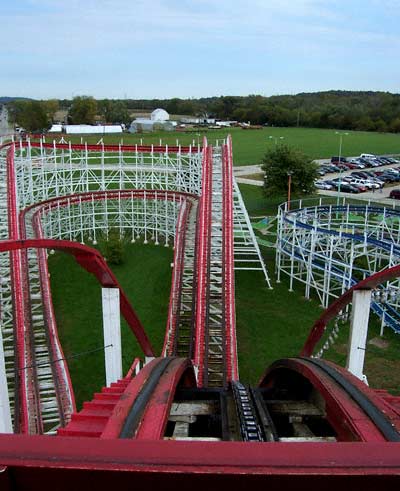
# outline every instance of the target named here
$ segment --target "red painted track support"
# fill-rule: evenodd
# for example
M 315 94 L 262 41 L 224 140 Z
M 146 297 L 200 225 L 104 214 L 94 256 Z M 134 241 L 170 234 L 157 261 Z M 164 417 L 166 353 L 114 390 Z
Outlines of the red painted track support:
M 110 287 L 119 288 L 120 292 L 120 306 L 122 314 L 136 337 L 141 348 L 146 356 L 154 356 L 154 352 L 146 333 L 128 299 L 111 270 L 98 251 L 87 246 L 78 243 L 63 240 L 43 239 L 30 239 L 26 240 L 14 240 L 0 241 L 0 252 L 15 251 L 28 248 L 43 248 L 59 250 L 67 253 L 73 255 L 78 263 L 89 272 L 95 276 L 103 287 Z
M 125 145 L 83 144 L 56 143 L 56 146 L 52 143 L 32 142 L 23 141 L 21 146 L 25 148 L 29 145 L 33 148 L 53 149 L 83 151 L 104 152 L 115 152 L 117 153 L 122 151 L 126 152 L 151 153 L 181 153 L 185 154 L 192 153 L 198 153 L 198 147 L 184 146 L 152 145 Z M 200 151 L 202 151 L 202 147 L 200 147 Z
M 173 399 L 178 386 L 196 388 L 196 379 L 191 362 L 187 359 L 178 358 L 172 361 L 164 373 L 160 378 L 159 382 L 150 399 L 146 411 L 143 416 L 140 426 L 136 434 L 135 438 L 141 440 L 161 440 L 164 436 Z
M 319 319 L 315 322 L 303 347 L 301 352 L 301 356 L 311 356 L 317 343 L 321 338 L 329 321 L 335 318 L 338 313 L 352 301 L 353 290 L 371 289 L 374 288 L 380 284 L 396 278 L 400 276 L 400 266 L 395 266 L 382 271 L 381 271 L 361 281 L 352 287 L 339 298 L 332 303 L 324 312 Z
M 29 322 L 25 315 L 23 284 L 22 257 L 21 250 L 12 250 L 10 253 L 10 270 L 12 289 L 13 303 L 15 351 L 14 355 L 16 362 L 15 385 L 16 389 L 15 396 L 15 404 L 14 427 L 16 432 L 29 433 L 31 410 L 35 405 L 34 401 L 36 398 L 34 380 L 33 368 L 25 368 L 31 366 L 32 362 L 28 346 Z M 10 145 L 7 154 L 7 195 L 8 229 L 9 237 L 13 240 L 19 240 L 20 234 L 18 216 L 17 194 L 14 164 L 14 145 Z
M 163 438 L 164 432 L 166 427 L 171 406 L 177 386 L 196 387 L 196 381 L 192 365 L 189 359 L 176 358 L 171 361 L 160 377 L 155 388 L 146 404 L 137 432 L 131 437 L 135 439 L 150 440 L 158 440 Z M 136 399 L 141 395 L 146 384 L 151 376 L 152 372 L 160 363 L 165 361 L 165 358 L 157 358 L 146 365 L 132 380 L 117 404 L 101 435 L 101 439 L 119 439 L 120 435 L 129 413 Z
M 269 368 L 259 384 L 261 388 L 273 388 L 275 379 L 283 376 L 286 380 L 290 379 L 299 381 L 299 374 L 315 388 L 325 402 L 325 409 L 328 420 L 336 432 L 338 441 L 345 441 L 380 442 L 387 441 L 376 425 L 348 393 L 341 387 L 325 372 L 305 359 L 294 359 L 279 360 Z M 400 419 L 398 414 L 371 389 L 350 373 L 336 365 L 327 363 L 351 383 L 381 410 L 394 426 L 400 429 Z
M 0 477 L 0 488 L 5 491 L 17 489 L 33 491 L 42 490 L 44 481 L 48 488 L 63 491 L 86 487 L 102 489 L 131 489 L 134 481 L 135 488 L 144 487 L 151 489 L 175 490 L 179 487 L 194 490 L 231 488 L 236 489 L 267 489 L 271 491 L 280 491 L 293 488 L 310 491 L 336 491 L 340 489 L 361 489 L 365 491 L 375 491 L 379 489 L 395 489 L 400 479 L 399 445 L 395 443 L 340 443 L 336 444 L 316 443 L 278 443 L 200 442 L 113 440 L 36 436 L 0 435 L 0 463 L 3 467 Z
M 232 142 L 229 135 L 226 144 L 223 148 L 223 276 L 224 311 L 225 331 L 225 337 L 226 343 L 225 347 L 227 372 L 226 377 L 226 381 L 238 380 L 237 342 L 236 337 L 235 298 L 234 261 L 233 224 L 233 173 Z
M 52 359 L 60 361 L 53 363 L 53 370 L 55 374 L 58 402 L 60 410 L 62 424 L 67 423 L 72 412 L 76 411 L 75 397 L 68 367 L 58 335 L 56 320 L 53 305 L 50 288 L 47 254 L 44 249 L 38 249 L 37 254 L 40 278 L 40 286 L 42 294 L 43 309 L 48 335 L 48 341 Z M 33 228 L 38 239 L 43 237 L 42 227 L 38 214 L 33 219 Z M 24 216 L 21 214 L 20 219 Z M 21 230 L 23 225 L 21 224 Z
M 194 361 L 198 368 L 198 383 L 199 387 L 203 386 L 205 357 L 205 332 L 207 320 L 207 311 L 210 250 L 211 222 L 212 188 L 212 147 L 207 147 L 203 155 L 202 182 L 202 192 L 199 207 L 198 232 L 197 234 L 198 240 L 196 248 L 197 260 L 197 281 L 196 304 L 195 341 L 195 357 Z
M 191 206 L 190 201 L 184 201 L 181 206 L 177 221 L 174 248 L 174 254 L 172 278 L 168 314 L 164 344 L 162 352 L 164 356 L 172 356 L 175 348 L 176 337 L 177 317 L 179 313 L 183 274 L 187 221 Z

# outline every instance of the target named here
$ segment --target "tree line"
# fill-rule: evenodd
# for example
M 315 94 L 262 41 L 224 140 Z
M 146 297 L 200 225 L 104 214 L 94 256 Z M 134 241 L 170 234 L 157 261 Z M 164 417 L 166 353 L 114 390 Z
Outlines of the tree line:
M 68 110 L 68 121 L 75 124 L 86 123 L 91 124 L 98 120 L 107 123 L 130 123 L 132 111 L 151 111 L 161 106 L 172 115 L 190 115 L 248 122 L 252 124 L 288 127 L 292 126 L 400 133 L 400 95 L 387 92 L 326 91 L 326 92 L 305 93 L 267 97 L 259 95 L 237 96 L 227 96 L 193 99 L 126 99 L 122 100 L 110 99 L 97 100 L 88 96 L 78 96 L 71 100 L 67 99 L 46 101 L 16 100 L 7 103 L 14 122 L 30 131 L 44 129 L 54 121 L 54 115 L 58 109 Z

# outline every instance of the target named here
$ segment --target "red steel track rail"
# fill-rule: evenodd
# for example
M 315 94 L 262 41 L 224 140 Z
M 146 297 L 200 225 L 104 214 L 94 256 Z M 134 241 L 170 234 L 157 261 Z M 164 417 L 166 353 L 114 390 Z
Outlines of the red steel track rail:
M 226 378 L 227 382 L 238 379 L 237 343 L 236 336 L 235 303 L 234 257 L 233 230 L 233 201 L 232 142 L 229 135 L 227 141 L 223 148 L 223 284 L 224 306 L 226 366 L 227 368 Z
M 29 324 L 25 314 L 23 285 L 22 256 L 21 250 L 10 250 L 10 270 L 12 290 L 14 319 L 14 343 L 15 349 L 14 356 L 16 360 L 15 385 L 15 407 L 14 426 L 16 432 L 26 433 L 29 432 L 32 408 L 31 402 L 36 399 L 33 368 L 26 368 L 32 366 L 32 360 L 30 356 L 28 337 L 28 329 Z M 14 163 L 14 145 L 10 145 L 7 154 L 7 195 L 8 233 L 11 240 L 19 240 L 20 234 L 18 216 L 17 191 L 16 185 Z M 40 427 L 40 414 L 38 423 Z
M 93 151 L 100 152 L 104 151 L 109 152 L 118 152 L 125 151 L 123 152 L 154 153 L 181 153 L 185 154 L 194 153 L 198 153 L 202 151 L 202 147 L 198 147 L 169 145 L 115 145 L 93 144 L 82 144 L 60 143 L 54 143 L 32 142 L 22 141 L 20 145 L 24 148 L 30 146 L 33 148 L 56 149 L 64 150 L 87 151 Z
M 205 341 L 207 318 L 207 308 L 208 294 L 210 250 L 211 222 L 212 188 L 212 147 L 207 147 L 203 155 L 202 180 L 202 192 L 199 205 L 199 219 L 196 249 L 197 269 L 196 313 L 195 328 L 195 356 L 194 361 L 198 368 L 198 383 L 200 387 L 203 385 L 205 362 Z
M 192 388 L 196 387 L 196 379 L 192 364 L 189 359 L 178 358 L 172 361 L 162 376 L 148 403 L 147 408 L 144 414 L 139 428 L 135 437 L 140 440 L 161 440 L 164 436 L 172 403 L 177 387 L 188 387 Z
M 316 389 L 325 402 L 325 409 L 328 420 L 336 432 L 338 441 L 382 442 L 387 440 L 377 427 L 375 423 L 345 389 L 339 385 L 325 372 L 318 366 L 312 363 L 312 360 L 292 358 L 278 361 L 273 364 L 262 378 L 259 384 L 261 388 L 273 387 L 275 379 L 281 375 L 289 380 L 288 372 L 292 373 L 292 378 L 299 385 L 299 374 Z M 325 364 L 331 366 L 340 376 L 348 381 L 381 411 L 394 427 L 400 428 L 400 418 L 396 411 L 383 401 L 376 393 L 357 378 L 345 370 L 331 363 Z
M 191 206 L 190 202 L 187 201 L 183 203 L 178 215 L 175 238 L 173 267 L 171 287 L 167 323 L 164 344 L 162 353 L 167 356 L 172 356 L 174 350 L 176 339 L 176 333 L 177 321 L 181 300 L 181 294 L 184 263 L 184 256 L 186 237 L 186 233 L 187 221 Z
M 34 491 L 43 489 L 43 482 L 51 489 L 66 491 L 80 487 L 94 487 L 116 489 L 130 489 L 134 481 L 135 487 L 160 488 L 167 490 L 176 490 L 178 486 L 198 490 L 232 487 L 233 489 L 266 488 L 271 491 L 294 488 L 311 491 L 346 489 L 361 489 L 365 491 L 380 489 L 395 489 L 400 477 L 399 443 L 278 443 L 212 442 L 182 442 L 168 441 L 108 440 L 102 439 L 12 435 L 0 435 L 0 462 L 3 467 L 0 473 L 0 488 L 5 491 L 16 489 Z
M 352 287 L 330 305 L 321 316 L 314 324 L 304 345 L 301 352 L 301 356 L 307 357 L 311 356 L 317 343 L 321 338 L 329 321 L 335 318 L 338 313 L 352 301 L 353 291 L 358 290 L 374 288 L 380 284 L 396 278 L 400 276 L 400 264 L 369 276 Z
M 170 362 L 157 378 L 155 387 L 145 398 L 143 412 L 140 416 L 140 423 L 130 438 L 145 440 L 159 440 L 163 438 L 175 392 L 177 386 L 190 387 L 196 387 L 196 380 L 192 365 L 189 359 L 177 358 L 170 358 Z M 157 358 L 146 365 L 132 380 L 117 404 L 100 437 L 105 439 L 126 438 L 121 436 L 124 426 L 128 420 L 130 412 L 140 397 L 144 397 L 145 388 L 158 365 L 163 364 L 169 359 L 163 358 Z
M 0 241 L 0 252 L 15 251 L 30 248 L 44 248 L 58 250 L 65 252 L 74 256 L 76 260 L 82 267 L 95 276 L 103 287 L 109 287 L 118 288 L 120 292 L 120 304 L 121 312 L 136 337 L 143 352 L 146 356 L 154 356 L 154 352 L 149 340 L 139 320 L 126 295 L 109 267 L 100 253 L 96 250 L 87 246 L 78 243 L 65 240 L 43 239 L 28 239 L 24 240 L 12 240 Z
M 43 309 L 46 322 L 46 327 L 48 334 L 48 341 L 52 359 L 59 361 L 53 364 L 53 371 L 56 381 L 57 393 L 57 397 L 61 416 L 61 420 L 64 425 L 67 422 L 72 412 L 76 410 L 75 398 L 72 383 L 70 376 L 68 365 L 66 361 L 58 334 L 50 287 L 47 254 L 44 249 L 38 249 L 37 254 L 39 266 L 40 282 L 40 286 L 42 294 Z M 33 217 L 33 227 L 36 238 L 43 238 L 42 226 L 40 221 L 39 214 Z M 21 213 L 21 227 L 23 222 Z
M 29 206 L 22 212 L 24 213 L 35 208 L 39 209 L 36 213 L 46 212 L 50 209 L 69 206 L 91 201 L 98 201 L 116 199 L 139 199 L 160 200 L 177 201 L 189 199 L 198 199 L 195 195 L 183 192 L 160 190 L 126 189 L 124 190 L 90 191 L 66 196 L 52 198 Z

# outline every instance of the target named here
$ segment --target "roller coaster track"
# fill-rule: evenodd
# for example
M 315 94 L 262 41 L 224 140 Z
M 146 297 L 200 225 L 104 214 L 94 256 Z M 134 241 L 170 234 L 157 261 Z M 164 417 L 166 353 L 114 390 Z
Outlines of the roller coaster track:
M 17 360 L 17 376 L 14 380 L 14 424 L 21 435 L 0 435 L 0 484 L 3 489 L 40 489 L 45 484 L 61 490 L 88 483 L 103 487 L 141 485 L 171 489 L 183 484 L 199 490 L 205 487 L 260 485 L 275 490 L 295 484 L 307 489 L 336 489 L 341 483 L 370 489 L 393 486 L 400 475 L 400 398 L 369 388 L 350 373 L 330 363 L 309 358 L 330 319 L 349 304 L 353 289 L 371 287 L 399 277 L 400 266 L 389 268 L 355 286 L 328 309 L 314 327 L 300 357 L 280 360 L 269 367 L 256 387 L 238 381 L 234 295 L 235 235 L 238 200 L 232 174 L 232 151 L 230 138 L 220 147 L 211 148 L 204 140 L 202 148 L 201 181 L 186 186 L 181 179 L 180 162 L 157 183 L 162 186 L 174 176 L 171 188 L 155 189 L 148 187 L 169 158 L 164 147 L 152 148 L 149 172 L 140 153 L 150 151 L 148 147 L 132 147 L 135 168 L 146 173 L 142 190 L 123 184 L 122 148 L 111 147 L 120 160 L 108 166 L 110 180 L 105 179 L 106 168 L 101 164 L 93 174 L 86 160 L 71 167 L 70 156 L 80 160 L 83 152 L 100 152 L 95 160 L 106 158 L 99 147 L 65 145 L 60 156 L 56 145 L 20 145 L 39 169 L 35 179 L 30 176 L 31 169 L 20 161 L 13 172 L 15 146 L 10 146 L 6 167 L 0 167 L 7 184 L 0 192 L 8 200 L 6 209 L 0 207 L 7 224 L 7 231 L 0 225 L 0 273 L 10 270 L 10 289 L 2 288 L 2 302 L 12 297 L 12 349 L 7 356 Z M 77 262 L 96 277 L 102 286 L 120 289 L 120 308 L 146 356 L 152 358 L 141 370 L 136 358 L 126 376 L 100 391 L 76 413 L 67 367 L 58 340 L 48 281 L 46 249 L 63 251 L 74 256 Z M 76 241 L 96 240 L 97 234 L 116 226 L 135 241 L 139 235 L 156 243 L 174 241 L 174 257 L 169 308 L 162 357 L 154 358 L 155 353 L 136 314 L 100 252 Z M 56 172 L 57 190 L 45 188 L 45 173 L 59 164 L 65 171 Z M 372 237 L 365 233 L 363 243 L 388 252 L 385 236 Z M 41 162 L 44 147 L 51 151 L 54 161 Z M 53 433 L 57 426 L 57 437 L 31 436 L 27 433 Z M 78 166 L 92 181 L 75 176 Z M 2 316 L 3 335 L 8 333 L 7 317 Z M 297 261 L 297 244 L 289 250 Z M 163 153 L 158 162 L 153 161 L 155 151 Z M 19 190 L 26 190 L 26 197 L 18 199 Z M 312 258 L 311 265 L 318 267 L 320 259 Z M 40 149 L 38 161 L 30 151 Z M 36 181 L 40 190 L 28 188 Z M 393 244 L 389 256 L 395 257 Z
M 157 217 L 157 202 L 162 202 L 168 218 L 168 201 L 178 203 L 177 224 L 175 239 L 174 275 L 164 353 L 183 356 L 195 359 L 200 385 L 221 385 L 237 378 L 237 365 L 234 306 L 233 205 L 232 151 L 230 138 L 222 148 L 217 148 L 214 159 L 205 139 L 203 147 L 203 189 L 198 210 L 196 195 L 186 193 L 187 185 L 179 176 L 184 173 L 181 162 L 169 169 L 169 152 L 192 155 L 193 149 L 189 147 L 164 147 L 65 145 L 21 142 L 18 147 L 21 154 L 25 153 L 32 166 L 26 166 L 21 157 L 15 158 L 15 145 L 9 145 L 6 174 L 8 178 L 7 186 L 9 237 L 16 240 L 34 238 L 75 238 L 78 220 L 83 241 L 83 228 L 92 229 L 95 237 L 97 226 L 94 221 L 87 227 L 88 217 L 96 216 L 99 203 L 108 227 L 110 208 L 114 207 L 114 216 L 122 223 L 121 214 L 142 212 L 128 209 L 126 203 L 142 202 L 144 207 L 144 241 L 151 218 L 147 218 L 146 203 L 152 203 Z M 67 368 L 58 339 L 48 282 L 47 259 L 45 250 L 28 249 L 10 251 L 12 261 L 11 276 L 12 291 L 15 322 L 11 339 L 20 344 L 15 352 L 18 369 L 12 378 L 17 387 L 12 392 L 17 401 L 15 427 L 22 433 L 47 433 L 67 423 L 75 405 Z M 89 185 L 76 178 L 77 169 L 103 188 L 117 181 L 122 186 L 121 175 L 132 170 L 146 174 L 147 183 L 155 184 L 154 174 L 158 172 L 173 173 L 185 191 L 175 191 L 151 189 L 129 189 L 77 192 L 80 188 L 87 190 Z M 87 259 L 83 254 L 76 259 L 100 278 L 98 258 Z M 121 306 L 133 326 L 141 325 L 122 293 Z M 106 151 L 118 153 L 119 163 L 105 166 L 103 157 Z M 150 152 L 150 172 L 141 156 L 142 152 Z M 132 162 L 121 161 L 123 151 L 133 153 Z M 55 185 L 58 193 L 73 190 L 74 194 L 51 197 Z M 93 167 L 89 168 L 86 163 L 91 152 L 95 155 Z M 152 349 L 142 340 L 143 351 L 149 355 Z M 19 200 L 26 205 L 18 219 Z M 154 158 L 155 152 L 165 152 L 157 163 Z M 152 233 L 157 244 L 157 218 Z M 44 152 L 50 152 L 51 158 L 43 161 Z M 75 215 L 76 210 L 86 210 L 86 215 Z M 105 172 L 111 172 L 109 181 L 105 180 Z M 83 162 L 80 156 L 83 151 L 87 159 Z M 17 191 L 18 178 L 23 187 Z M 13 349 L 5 352 L 13 358 Z M 139 228 L 132 238 L 143 232 Z M 200 225 L 196 226 L 198 214 Z M 241 206 L 235 208 L 243 212 Z
M 281 209 L 280 232 L 277 250 L 279 269 L 290 276 L 291 280 L 298 279 L 306 284 L 306 296 L 310 295 L 310 289 L 323 290 L 322 302 L 326 302 L 330 295 L 336 297 L 363 278 L 385 267 L 394 265 L 400 261 L 399 230 L 400 211 L 393 209 L 384 208 L 374 205 L 361 205 L 349 204 L 337 206 L 320 204 L 292 210 L 288 214 Z M 392 297 L 384 306 L 376 301 L 372 302 L 371 309 L 379 316 L 396 332 L 400 332 L 400 317 L 398 311 L 398 304 L 395 293 L 398 289 L 397 279 L 387 287 L 391 289 Z M 356 264 L 356 257 L 367 257 L 367 266 L 361 267 Z M 290 267 L 284 266 L 284 257 L 291 262 Z M 318 275 L 324 279 L 318 282 Z

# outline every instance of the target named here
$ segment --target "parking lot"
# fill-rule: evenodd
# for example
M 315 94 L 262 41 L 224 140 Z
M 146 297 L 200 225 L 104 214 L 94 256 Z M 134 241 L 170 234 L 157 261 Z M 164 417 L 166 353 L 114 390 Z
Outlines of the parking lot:
M 367 154 L 363 154 L 362 156 L 349 159 L 344 157 L 332 157 L 332 163 L 324 162 L 320 163 L 320 174 L 325 173 L 316 182 L 316 186 L 320 193 L 333 196 L 342 195 L 357 195 L 362 194 L 362 199 L 385 200 L 390 199 L 389 197 L 392 190 L 400 187 L 400 160 L 390 157 L 376 156 Z

